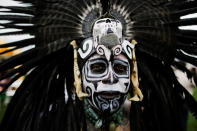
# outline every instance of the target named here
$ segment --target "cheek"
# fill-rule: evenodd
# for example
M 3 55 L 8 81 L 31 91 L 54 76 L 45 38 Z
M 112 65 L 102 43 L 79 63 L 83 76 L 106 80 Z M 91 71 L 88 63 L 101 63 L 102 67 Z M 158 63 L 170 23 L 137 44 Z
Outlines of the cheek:
M 92 93 L 96 90 L 97 84 L 96 82 L 91 81 L 87 80 L 87 75 L 86 77 L 87 73 L 86 75 L 85 71 L 83 67 L 82 72 L 82 83 L 84 92 L 88 93 L 90 97 L 91 94 L 92 96 Z
M 121 87 L 122 89 L 123 87 L 124 92 L 127 93 L 129 89 L 130 85 L 130 81 L 131 83 L 130 78 L 123 78 L 119 79 L 119 80 Z

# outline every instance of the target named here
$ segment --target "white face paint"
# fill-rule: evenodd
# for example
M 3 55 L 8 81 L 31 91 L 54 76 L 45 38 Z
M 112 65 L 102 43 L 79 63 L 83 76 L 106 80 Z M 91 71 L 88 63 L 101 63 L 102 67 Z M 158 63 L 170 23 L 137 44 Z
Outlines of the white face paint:
M 99 45 L 97 44 L 100 44 L 100 41 L 101 37 L 106 35 L 110 33 L 112 33 L 116 35 L 120 41 L 121 43 L 122 39 L 122 25 L 120 21 L 114 19 L 108 18 L 102 18 L 104 19 L 100 19 L 96 21 L 93 27 L 93 36 L 95 48 Z
M 124 101 L 128 92 L 130 84 L 130 65 L 128 59 L 132 60 L 132 50 L 134 47 L 129 41 L 125 40 L 122 36 L 122 27 L 121 22 L 115 19 L 108 18 L 104 18 L 96 21 L 93 27 L 92 38 L 85 39 L 81 44 L 78 51 L 79 55 L 85 63 L 82 68 L 82 72 L 83 88 L 84 92 L 89 94 L 88 100 L 91 105 L 98 111 L 108 113 L 113 113 L 117 111 L 120 107 Z M 92 54 L 96 54 L 92 56 Z M 123 55 L 128 55 L 126 56 Z
M 109 62 L 106 58 L 106 57 L 95 54 L 87 60 L 82 70 L 83 88 L 85 92 L 89 94 L 89 103 L 96 109 L 101 112 L 113 113 L 116 112 L 124 101 L 129 89 L 130 83 L 130 66 L 129 62 L 127 58 L 121 54 L 120 54 L 116 56 L 111 60 Z
M 126 54 L 129 59 L 132 59 L 132 51 L 134 47 L 134 45 L 128 41 L 123 37 L 122 36 L 122 26 L 120 21 L 114 19 L 108 18 L 103 18 L 105 19 L 100 19 L 96 21 L 93 27 L 93 31 L 92 35 L 93 37 L 85 39 L 81 44 L 81 45 L 78 50 L 78 52 L 81 58 L 84 59 L 88 58 L 89 56 L 95 52 L 100 55 L 104 55 L 107 60 L 109 61 L 112 55 L 115 56 L 117 56 L 123 52 Z

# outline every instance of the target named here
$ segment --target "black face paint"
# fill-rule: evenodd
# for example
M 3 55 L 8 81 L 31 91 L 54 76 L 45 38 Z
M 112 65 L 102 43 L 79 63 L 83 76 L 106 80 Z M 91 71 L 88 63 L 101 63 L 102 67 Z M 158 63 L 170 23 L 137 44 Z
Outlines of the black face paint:
M 121 106 L 121 103 L 124 103 L 125 97 L 126 99 L 125 95 L 118 92 L 103 92 L 99 93 L 95 93 L 94 98 L 95 103 L 102 112 L 106 114 L 110 114 L 115 112 L 118 111 Z

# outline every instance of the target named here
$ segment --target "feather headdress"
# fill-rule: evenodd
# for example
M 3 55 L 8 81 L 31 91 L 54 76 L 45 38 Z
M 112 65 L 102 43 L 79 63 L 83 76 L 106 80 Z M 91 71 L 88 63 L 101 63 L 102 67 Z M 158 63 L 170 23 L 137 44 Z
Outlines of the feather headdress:
M 1 12 L 6 14 L 0 14 L 0 20 L 7 20 L 8 22 L 0 24 L 1 29 L 17 29 L 17 31 L 0 33 L 0 36 L 14 35 L 15 36 L 26 34 L 31 35 L 32 37 L 17 41 L 7 43 L 0 45 L 0 48 L 5 48 L 12 47 L 4 52 L 0 52 L 2 54 L 32 45 L 33 48 L 16 55 L 0 63 L 0 71 L 8 71 L 8 73 L 1 77 L 0 80 L 11 77 L 11 81 L 4 90 L 4 91 L 15 81 L 22 76 L 26 75 L 26 78 L 15 94 L 8 108 L 0 128 L 2 131 L 11 130 L 72 130 L 86 130 L 85 118 L 82 109 L 82 104 L 78 101 L 77 106 L 73 104 L 71 98 L 73 83 L 73 51 L 72 47 L 69 43 L 73 40 L 79 41 L 92 36 L 92 27 L 95 21 L 107 13 L 121 22 L 123 26 L 123 34 L 128 41 L 135 40 L 139 43 L 136 46 L 136 57 L 138 62 L 140 87 L 144 95 L 144 100 L 140 103 L 132 102 L 131 113 L 131 130 L 165 130 L 180 129 L 181 117 L 185 104 L 196 117 L 197 115 L 197 104 L 193 97 L 179 84 L 171 66 L 177 67 L 187 72 L 190 77 L 190 72 L 176 61 L 179 60 L 190 63 L 197 67 L 197 30 L 182 30 L 179 26 L 185 26 L 196 25 L 197 18 L 188 18 L 182 19 L 183 16 L 197 12 L 197 0 L 16 0 L 24 4 L 24 7 L 16 6 L 0 6 Z M 68 91 L 69 98 L 67 103 L 65 103 L 65 90 Z

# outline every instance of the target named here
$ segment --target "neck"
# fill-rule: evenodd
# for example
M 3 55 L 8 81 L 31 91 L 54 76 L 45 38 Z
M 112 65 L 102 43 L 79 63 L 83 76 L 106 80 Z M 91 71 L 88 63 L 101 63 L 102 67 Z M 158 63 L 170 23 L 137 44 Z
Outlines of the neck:
M 104 116 L 100 114 L 97 113 L 91 106 L 87 101 L 88 100 L 84 99 L 84 107 L 87 123 L 88 130 L 103 131 L 115 131 L 117 129 L 125 129 L 129 131 L 130 126 L 129 121 L 129 111 L 130 103 L 129 105 L 125 105 L 128 104 L 125 102 L 123 106 L 115 113 L 108 116 Z

